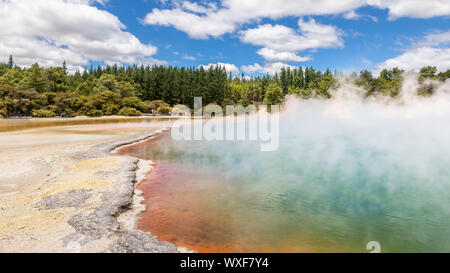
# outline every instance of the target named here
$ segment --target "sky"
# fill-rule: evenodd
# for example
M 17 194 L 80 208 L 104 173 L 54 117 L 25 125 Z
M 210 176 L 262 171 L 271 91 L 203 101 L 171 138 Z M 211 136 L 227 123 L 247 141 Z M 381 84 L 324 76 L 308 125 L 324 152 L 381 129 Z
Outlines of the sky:
M 301 67 L 310 66 L 322 70 L 328 69 L 349 73 L 367 69 L 376 73 L 384 68 L 399 67 L 406 70 L 417 70 L 424 66 L 433 65 L 440 71 L 450 69 L 450 0 L 219 0 L 215 1 L 149 0 L 0 0 L 0 61 L 5 62 L 12 53 L 16 64 L 25 67 L 37 62 L 43 67 L 60 66 L 65 60 L 71 71 L 81 70 L 90 66 L 111 64 L 166 65 L 196 67 L 220 64 L 233 74 L 260 75 L 268 73 L 273 74 L 283 66 Z

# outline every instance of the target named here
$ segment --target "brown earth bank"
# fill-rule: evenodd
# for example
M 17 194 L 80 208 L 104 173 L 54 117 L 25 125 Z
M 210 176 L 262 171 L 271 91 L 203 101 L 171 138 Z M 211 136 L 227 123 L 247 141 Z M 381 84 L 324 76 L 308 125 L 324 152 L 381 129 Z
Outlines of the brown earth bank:
M 98 123 L 83 125 L 54 124 L 47 120 L 37 122 L 50 122 L 47 127 L 42 127 L 26 130 L 16 130 L 0 133 L 0 252 L 179 252 L 173 244 L 158 241 L 156 237 L 136 229 L 138 215 L 144 208 L 141 202 L 140 192 L 136 190 L 136 185 L 145 179 L 154 163 L 127 156 L 120 156 L 110 152 L 119 147 L 151 138 L 163 128 L 169 125 L 171 121 L 154 119 L 150 122 L 145 120 L 127 120 L 121 117 L 122 123 L 102 121 Z M 14 120 L 1 120 L 14 128 Z

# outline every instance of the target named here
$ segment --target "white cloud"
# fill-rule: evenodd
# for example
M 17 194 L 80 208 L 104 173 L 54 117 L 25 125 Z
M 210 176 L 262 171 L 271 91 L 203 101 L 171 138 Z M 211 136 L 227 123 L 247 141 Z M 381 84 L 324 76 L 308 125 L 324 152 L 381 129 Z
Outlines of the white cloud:
M 152 25 L 172 26 L 177 29 L 186 32 L 191 38 L 202 39 L 206 39 L 210 36 L 218 37 L 226 33 L 233 32 L 235 28 L 233 20 L 224 16 L 201 16 L 179 8 L 173 9 L 164 9 L 166 10 L 153 9 L 142 21 L 142 23 Z
M 450 31 L 446 31 L 448 32 L 437 32 L 431 33 L 427 35 L 422 39 L 416 43 L 416 46 L 439 46 L 446 45 L 450 44 Z
M 427 1 L 419 0 L 367 0 L 368 4 L 376 7 L 385 9 L 389 9 L 389 18 L 392 20 L 402 17 L 423 18 L 430 18 L 440 16 L 445 16 L 450 15 L 450 5 L 448 0 L 425 0 Z
M 125 27 L 116 16 L 104 10 L 99 9 L 90 5 L 95 1 L 83 0 L 12 0 L 8 1 L 0 1 L 0 51 L 0 56 L 7 56 L 11 53 L 15 58 L 17 65 L 26 66 L 38 61 L 42 66 L 52 66 L 61 65 L 64 59 L 70 65 L 76 66 L 87 65 L 90 60 L 121 63 L 154 63 L 161 62 L 150 57 L 157 52 L 157 48 L 149 44 L 143 44 L 132 34 L 125 31 Z M 97 1 L 96 2 L 103 4 L 108 1 Z
M 215 4 L 211 3 L 209 3 L 207 7 L 191 2 L 185 1 L 181 4 L 183 8 L 189 11 L 195 12 L 196 13 L 207 14 L 208 12 L 212 12 L 216 10 L 217 8 L 217 6 Z
M 447 0 L 338 0 L 254 0 L 222 0 L 219 8 L 210 4 L 202 5 L 188 1 L 174 1 L 174 6 L 170 9 L 154 9 L 141 21 L 145 24 L 171 26 L 186 33 L 192 38 L 201 39 L 206 39 L 210 36 L 217 37 L 227 33 L 233 33 L 243 24 L 256 21 L 263 18 L 277 19 L 289 16 L 295 16 L 300 17 L 304 16 L 345 14 L 346 18 L 353 19 L 364 17 L 377 21 L 377 18 L 370 16 L 360 16 L 354 11 L 361 7 L 368 6 L 389 10 L 390 20 L 402 17 L 425 18 L 450 15 L 450 6 Z
M 361 18 L 361 15 L 357 14 L 354 10 L 351 11 L 344 14 L 344 18 L 347 19 L 352 20 Z
M 195 57 L 190 55 L 184 54 L 183 54 L 182 58 L 185 60 L 195 61 L 197 59 Z
M 432 65 L 437 67 L 439 71 L 450 69 L 450 48 L 446 47 L 450 44 L 450 31 L 446 32 L 437 33 L 430 33 L 420 40 L 412 44 L 412 47 L 406 49 L 404 53 L 396 57 L 387 60 L 377 65 L 377 70 L 379 71 L 385 68 L 391 68 L 398 67 L 407 70 L 413 70 L 417 71 L 421 68 L 427 66 Z
M 240 39 L 242 42 L 264 47 L 279 51 L 301 51 L 309 49 L 327 48 L 334 47 L 339 47 L 343 46 L 343 42 L 341 38 L 341 31 L 334 26 L 317 24 L 313 18 L 308 22 L 304 22 L 303 20 L 299 20 L 299 25 L 301 34 L 297 33 L 295 30 L 285 26 L 266 24 L 253 29 L 250 29 L 240 32 Z
M 361 6 L 366 1 L 362 0 L 317 0 L 313 1 L 307 0 L 286 0 L 282 1 L 276 0 L 223 0 L 221 3 L 222 8 L 219 9 L 208 6 L 203 6 L 183 0 L 181 6 L 177 3 L 173 9 L 153 9 L 142 21 L 143 24 L 170 26 L 187 33 L 191 38 L 202 39 L 207 39 L 209 36 L 218 37 L 226 33 L 233 33 L 240 25 L 263 18 L 280 18 L 288 16 L 323 15 L 332 14 L 337 14 L 355 9 Z
M 365 15 L 359 14 L 354 10 L 348 12 L 343 15 L 344 18 L 350 20 L 358 20 L 363 18 L 367 18 L 373 21 L 374 22 L 378 22 L 378 18 L 374 16 L 369 15 Z
M 205 69 L 209 69 L 210 67 L 214 67 L 219 66 L 223 67 L 226 69 L 227 73 L 232 73 L 233 75 L 241 73 L 240 72 L 236 65 L 227 63 L 223 63 L 219 62 L 220 63 L 211 63 L 207 65 L 200 65 L 199 68 L 202 67 Z
M 257 53 L 263 57 L 268 61 L 273 62 L 303 62 L 308 61 L 312 58 L 298 56 L 297 52 L 308 50 L 315 50 L 321 48 L 343 47 L 342 35 L 342 31 L 334 26 L 318 24 L 313 18 L 307 22 L 300 19 L 298 22 L 299 27 L 298 31 L 288 27 L 280 25 L 275 25 L 267 24 L 258 26 L 257 28 L 244 30 L 239 32 L 240 40 L 244 43 L 248 43 L 257 46 L 264 46 Z
M 272 49 L 267 48 L 263 48 L 259 50 L 256 52 L 268 61 L 273 62 L 305 62 L 311 60 L 311 57 L 304 57 L 296 55 L 295 53 L 286 51 L 278 52 Z
M 269 63 L 263 66 L 259 65 L 261 64 L 256 63 L 253 65 L 242 66 L 241 68 L 243 72 L 250 74 L 256 74 L 254 73 L 264 74 L 268 74 L 272 75 L 279 71 L 283 68 L 287 68 L 287 67 L 291 68 L 295 68 L 296 67 L 280 62 L 277 62 L 273 63 Z
M 450 48 L 446 48 L 442 49 L 440 48 L 423 47 L 419 48 L 416 48 L 406 52 L 401 55 L 391 59 L 389 59 L 382 63 L 377 66 L 378 71 L 386 68 L 391 69 L 395 67 L 398 67 L 407 71 L 412 70 L 418 71 L 421 68 L 427 66 L 432 65 L 437 67 L 439 71 L 450 69 Z

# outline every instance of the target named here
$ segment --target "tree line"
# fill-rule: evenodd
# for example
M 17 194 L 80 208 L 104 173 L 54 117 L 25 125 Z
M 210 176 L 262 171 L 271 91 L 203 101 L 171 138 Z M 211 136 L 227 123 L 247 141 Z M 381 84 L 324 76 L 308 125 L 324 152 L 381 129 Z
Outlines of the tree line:
M 265 104 L 269 105 L 280 104 L 287 94 L 293 94 L 305 99 L 316 97 L 331 98 L 330 89 L 338 86 L 337 73 L 329 70 L 323 72 L 310 68 L 284 68 L 274 75 L 247 78 L 243 75 L 234 77 L 221 66 L 191 68 L 168 66 L 119 66 L 91 67 L 81 72 L 69 74 L 65 62 L 59 67 L 42 68 L 37 63 L 28 68 L 23 68 L 15 65 L 11 55 L 7 63 L 0 63 L 0 117 L 26 116 L 39 117 L 63 117 L 117 115 L 137 116 L 143 113 L 168 115 L 175 104 L 183 104 L 193 108 L 194 97 L 202 97 L 203 105 L 216 104 L 222 106 L 240 104 L 244 106 Z M 356 84 L 366 89 L 366 96 L 381 95 L 396 97 L 401 89 L 404 71 L 394 67 L 390 70 L 383 70 L 378 78 L 366 70 L 351 76 Z M 450 70 L 438 74 L 436 67 L 425 67 L 420 72 L 419 80 L 421 87 L 419 91 L 420 95 L 432 95 L 435 88 L 435 81 L 444 81 L 450 78 Z

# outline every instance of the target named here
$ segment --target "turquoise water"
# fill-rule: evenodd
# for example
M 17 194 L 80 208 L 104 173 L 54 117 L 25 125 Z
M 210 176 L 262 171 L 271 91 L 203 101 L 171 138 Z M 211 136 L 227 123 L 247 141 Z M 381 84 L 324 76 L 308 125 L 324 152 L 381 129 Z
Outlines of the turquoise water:
M 212 225 L 200 236 L 215 241 L 212 250 L 225 251 L 236 251 L 228 243 L 221 244 L 220 236 L 239 245 L 250 245 L 247 251 L 295 252 L 299 251 L 346 252 L 368 252 L 365 247 L 369 241 L 379 241 L 383 252 L 450 252 L 450 145 L 449 134 L 445 128 L 447 119 L 405 118 L 390 119 L 373 117 L 346 119 L 324 116 L 322 111 L 304 111 L 301 116 L 282 117 L 280 131 L 280 148 L 274 152 L 261 152 L 257 142 L 201 141 L 173 141 L 169 135 L 154 142 L 143 143 L 130 149 L 127 153 L 161 162 L 169 174 L 176 169 L 165 182 L 178 188 L 172 197 L 164 199 L 168 208 L 177 208 L 185 206 L 187 212 L 209 213 L 201 219 Z M 178 226 L 171 231 L 174 241 L 184 242 L 189 239 L 182 239 L 192 226 L 180 224 L 181 213 L 177 212 L 177 217 L 163 217 L 157 221 L 167 221 L 167 226 Z M 188 246 L 195 247 L 196 243 L 190 242 Z M 190 206 L 191 201 L 198 204 Z

